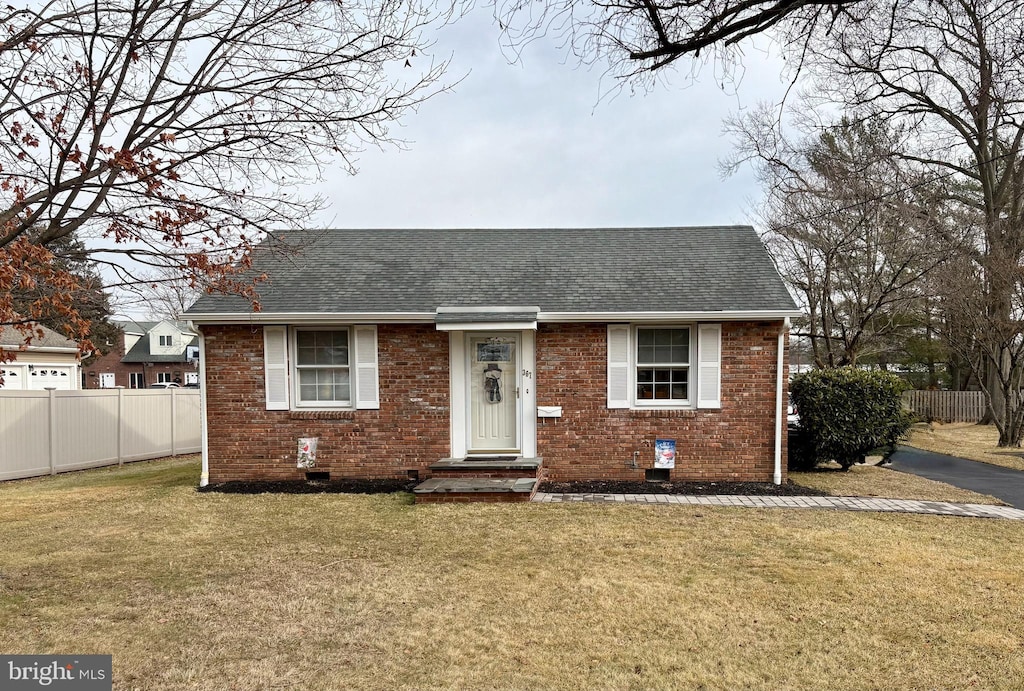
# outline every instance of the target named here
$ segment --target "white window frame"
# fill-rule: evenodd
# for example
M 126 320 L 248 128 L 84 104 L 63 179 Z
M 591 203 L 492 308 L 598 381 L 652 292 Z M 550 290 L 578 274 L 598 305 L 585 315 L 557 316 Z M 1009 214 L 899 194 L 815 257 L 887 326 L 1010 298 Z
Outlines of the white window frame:
M 173 345 L 173 335 L 158 335 L 159 343 L 159 347 L 169 347 Z
M 635 409 L 696 409 L 696 400 L 695 396 L 697 383 L 695 379 L 697 350 L 696 338 L 697 330 L 696 325 L 691 323 L 673 323 L 671 324 L 633 324 L 630 328 L 629 366 L 630 382 L 629 394 L 631 407 Z M 687 398 L 683 400 L 661 399 L 641 399 L 637 397 L 638 379 L 638 370 L 641 366 L 638 360 L 639 332 L 644 329 L 684 329 L 688 330 L 688 356 L 689 362 L 685 364 L 687 371 Z M 655 364 L 645 363 L 644 368 L 662 368 L 679 369 L 682 364 L 659 363 Z
M 170 372 L 157 372 L 157 379 L 156 383 L 172 383 L 173 379 Z
M 336 409 L 351 410 L 356 408 L 356 367 L 353 362 L 355 351 L 355 347 L 353 342 L 354 332 L 352 327 L 347 325 L 331 325 L 329 326 L 297 326 L 288 328 L 288 336 L 289 358 L 288 368 L 290 379 L 290 391 L 292 403 L 292 409 L 301 410 L 332 410 Z M 298 353 L 297 336 L 300 331 L 304 332 L 315 331 L 343 331 L 347 333 L 348 347 L 348 363 L 347 367 L 349 372 L 349 401 L 303 401 L 300 396 L 301 388 L 299 377 L 299 370 L 311 367 L 307 366 L 300 367 L 298 363 Z M 338 369 L 338 366 L 318 366 L 322 368 Z
M 129 372 L 129 388 L 136 389 L 141 389 L 146 387 L 145 380 L 145 374 L 142 372 Z

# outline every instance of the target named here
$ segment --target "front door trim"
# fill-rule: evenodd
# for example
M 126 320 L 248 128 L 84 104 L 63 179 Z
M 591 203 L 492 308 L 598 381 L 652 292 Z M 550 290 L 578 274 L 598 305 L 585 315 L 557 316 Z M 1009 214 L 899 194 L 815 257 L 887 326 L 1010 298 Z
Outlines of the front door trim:
M 467 458 L 470 431 L 469 396 L 468 374 L 472 355 L 468 346 L 468 334 L 481 335 L 478 331 L 473 332 L 449 330 L 450 424 L 450 438 L 451 458 Z M 535 385 L 536 355 L 535 351 L 536 333 L 531 328 L 520 331 L 503 333 L 515 333 L 519 342 L 520 354 L 516 379 L 520 390 L 518 401 L 519 431 L 520 449 L 516 455 L 528 458 L 536 458 L 536 396 Z

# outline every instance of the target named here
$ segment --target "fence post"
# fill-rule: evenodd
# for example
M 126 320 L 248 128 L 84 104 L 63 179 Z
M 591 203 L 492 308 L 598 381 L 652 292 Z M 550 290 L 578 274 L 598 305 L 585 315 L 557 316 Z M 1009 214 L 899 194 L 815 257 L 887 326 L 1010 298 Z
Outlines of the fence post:
M 177 456 L 176 443 L 176 417 L 177 401 L 176 388 L 170 388 L 171 396 L 171 411 L 170 415 L 171 421 L 171 456 Z
M 117 450 L 118 466 L 123 468 L 123 438 L 124 416 L 124 388 L 117 388 L 118 401 L 117 424 Z
M 57 437 L 56 414 L 56 390 L 51 387 L 48 391 L 49 445 L 49 467 L 51 476 L 56 474 L 56 453 Z

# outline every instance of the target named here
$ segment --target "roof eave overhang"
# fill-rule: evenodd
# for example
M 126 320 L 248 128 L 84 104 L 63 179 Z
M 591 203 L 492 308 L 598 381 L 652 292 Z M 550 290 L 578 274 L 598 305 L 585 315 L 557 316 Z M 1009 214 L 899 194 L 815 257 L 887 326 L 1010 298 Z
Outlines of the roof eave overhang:
M 435 323 L 436 312 L 346 312 L 324 313 L 261 312 L 257 313 L 199 313 L 183 315 L 197 325 L 272 324 L 304 325 L 350 323 Z M 553 312 L 539 312 L 537 322 L 660 322 L 683 321 L 771 321 L 802 316 L 801 310 L 734 310 L 675 311 Z M 444 330 L 460 330 L 454 328 L 457 324 L 444 324 Z M 532 323 L 524 322 L 522 328 L 531 328 Z
M 24 347 L 17 345 L 0 345 L 0 350 L 28 352 L 56 353 L 67 354 L 78 353 L 80 349 L 71 347 L 51 346 L 33 346 L 31 345 Z
M 772 321 L 801 316 L 802 312 L 798 310 L 705 310 L 701 311 L 626 311 L 604 312 L 540 312 L 537 321 L 546 322 L 675 322 L 698 321 Z
M 438 323 L 436 327 L 438 331 L 512 331 L 537 330 L 537 321 L 523 321 L 521 322 L 473 322 L 451 323 Z
M 287 324 L 306 325 L 348 323 L 366 323 L 370 324 L 391 323 L 434 323 L 435 312 L 371 312 L 301 313 L 261 312 L 259 313 L 199 313 L 182 315 L 188 320 L 198 325 L 209 324 L 251 324 L 255 325 L 272 324 Z

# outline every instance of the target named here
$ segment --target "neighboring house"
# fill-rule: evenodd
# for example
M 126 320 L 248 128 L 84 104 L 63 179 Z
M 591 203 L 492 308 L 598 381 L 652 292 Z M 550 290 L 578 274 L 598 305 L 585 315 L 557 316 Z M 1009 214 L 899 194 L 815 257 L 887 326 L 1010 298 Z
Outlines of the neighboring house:
M 77 344 L 45 326 L 37 325 L 43 332 L 42 338 L 34 335 L 30 345 L 21 349 L 26 336 L 16 328 L 7 326 L 0 333 L 0 350 L 14 355 L 14 360 L 0 363 L 0 370 L 3 374 L 3 381 L 0 385 L 3 390 L 42 390 L 47 389 L 72 390 L 80 388 L 79 351 Z
M 490 499 L 527 498 L 542 473 L 552 480 L 661 479 L 782 482 L 785 470 L 785 355 L 789 319 L 799 313 L 752 227 L 675 228 L 530 230 L 341 230 L 320 232 L 300 257 L 257 251 L 253 271 L 270 277 L 260 287 L 260 312 L 239 296 L 205 295 L 184 316 L 200 327 L 206 418 L 203 482 L 321 478 L 430 478 L 418 490 L 417 499 L 456 500 L 472 490 Z M 319 438 L 315 468 L 297 468 L 298 439 Z M 675 440 L 674 468 L 654 468 L 656 440 Z M 476 484 L 457 486 L 456 478 L 469 476 Z
M 86 366 L 85 388 L 147 388 L 157 382 L 175 382 L 182 385 L 198 383 L 198 338 L 184 323 L 164 320 L 160 321 L 113 321 L 122 334 L 116 344 L 106 344 L 111 350 L 106 354 L 97 358 Z

